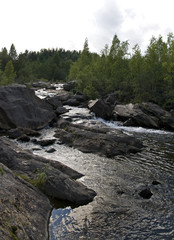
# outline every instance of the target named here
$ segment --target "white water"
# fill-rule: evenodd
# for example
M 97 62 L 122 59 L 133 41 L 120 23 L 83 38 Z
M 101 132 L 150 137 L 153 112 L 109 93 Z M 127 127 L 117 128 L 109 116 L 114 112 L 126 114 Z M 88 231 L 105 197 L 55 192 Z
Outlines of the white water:
M 64 145 L 60 145 L 56 143 L 52 146 L 56 151 L 50 154 L 45 151 L 51 147 L 38 148 L 34 153 L 45 157 L 59 161 L 86 175 L 79 180 L 84 183 L 87 187 L 94 189 L 97 193 L 94 201 L 84 206 L 73 208 L 62 203 L 59 208 L 53 210 L 50 220 L 49 230 L 50 232 L 50 240 L 77 240 L 79 239 L 88 240 L 170 240 L 174 239 L 174 133 L 160 130 L 148 129 L 137 127 L 125 127 L 119 122 L 109 122 L 91 115 L 88 109 L 69 108 L 71 112 L 64 114 L 64 118 L 72 118 L 74 123 L 82 123 L 88 125 L 97 125 L 100 127 L 107 127 L 119 129 L 127 134 L 133 135 L 142 141 L 146 147 L 141 153 L 120 156 L 110 159 L 92 154 L 86 154 Z M 142 199 L 138 194 L 139 190 L 148 187 L 154 195 L 149 199 Z M 41 131 L 43 138 L 52 138 L 55 129 L 49 128 Z M 32 149 L 38 147 L 30 143 L 19 143 L 23 148 Z M 151 183 L 156 180 L 161 183 L 156 186 Z M 52 90 L 50 94 L 56 94 Z M 44 91 L 39 93 L 47 94 Z

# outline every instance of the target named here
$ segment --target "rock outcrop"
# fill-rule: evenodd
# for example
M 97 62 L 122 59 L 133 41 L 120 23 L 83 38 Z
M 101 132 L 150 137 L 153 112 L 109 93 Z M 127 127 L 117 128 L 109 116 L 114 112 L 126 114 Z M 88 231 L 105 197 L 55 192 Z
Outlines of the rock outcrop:
M 95 99 L 97 100 L 93 100 L 89 101 L 88 107 L 92 113 L 93 112 L 94 112 L 96 117 L 100 117 L 107 120 L 111 119 L 112 113 L 114 107 L 111 105 L 106 103 L 104 100 L 100 99 Z
M 11 170 L 4 165 L 5 164 L 0 163 L 0 239 L 4 240 L 19 239 L 23 239 L 27 240 L 32 239 L 44 240 L 48 239 L 48 235 L 47 228 L 49 216 L 51 211 L 52 207 L 47 197 L 40 191 L 35 187 L 21 178 L 16 176 Z
M 108 128 L 102 128 L 88 127 L 80 125 L 73 124 L 65 120 L 60 119 L 57 124 L 59 128 L 56 131 L 54 136 L 58 138 L 63 143 L 67 144 L 68 146 L 76 148 L 83 152 L 88 153 L 95 153 L 99 155 L 103 155 L 109 157 L 113 157 L 117 155 L 129 153 L 135 153 L 141 150 L 143 146 L 140 142 L 133 137 L 127 135 L 118 130 L 111 130 Z
M 116 105 L 113 112 L 114 119 L 117 120 L 123 121 L 125 126 L 139 126 L 148 128 L 161 129 L 174 130 L 174 118 L 171 113 L 163 109 L 159 106 L 155 104 L 151 103 L 133 104 L 129 103 L 131 104 L 123 105 Z
M 25 86 L 21 85 L 12 85 L 8 86 L 0 87 L 0 129 L 6 129 L 6 130 L 19 127 L 33 129 L 40 129 L 44 127 L 56 117 L 50 105 L 36 96 L 33 90 L 30 89 Z
M 83 204 L 92 201 L 95 195 L 95 191 L 88 189 L 82 184 L 74 180 L 75 179 L 81 177 L 82 175 L 75 171 L 71 169 L 56 161 L 49 160 L 32 154 L 32 153 L 19 149 L 13 144 L 11 142 L 0 139 L 0 162 L 7 166 L 10 169 L 20 176 L 37 186 L 45 193 L 49 196 L 53 197 L 58 199 L 65 200 L 78 204 Z
M 48 239 L 47 225 L 52 207 L 47 196 L 54 199 L 65 200 L 77 204 L 85 204 L 93 200 L 96 194 L 93 190 L 89 189 L 81 183 L 74 180 L 83 176 L 83 175 L 56 161 L 49 160 L 35 155 L 27 151 L 23 151 L 17 147 L 14 143 L 9 140 L 4 138 L 0 138 L 0 239 L 10 240 L 11 239 L 36 239 L 41 240 Z

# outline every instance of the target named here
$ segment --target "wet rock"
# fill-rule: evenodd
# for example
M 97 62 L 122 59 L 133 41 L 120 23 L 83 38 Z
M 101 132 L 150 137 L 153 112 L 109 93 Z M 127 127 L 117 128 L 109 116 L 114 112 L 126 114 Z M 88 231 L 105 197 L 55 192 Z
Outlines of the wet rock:
M 116 105 L 117 101 L 117 97 L 116 93 L 111 93 L 103 97 L 103 99 L 105 103 L 114 107 Z
M 111 130 L 108 128 L 102 128 L 88 127 L 80 125 L 76 125 L 64 120 L 60 120 L 60 123 L 57 125 L 61 128 L 56 130 L 54 137 L 58 138 L 62 142 L 68 145 L 68 146 L 76 148 L 83 152 L 88 153 L 94 153 L 105 156 L 109 157 L 113 157 L 117 155 L 129 153 L 135 153 L 142 150 L 140 149 L 144 146 L 140 142 L 133 137 L 124 134 L 120 131 L 116 130 Z
M 73 98 L 70 98 L 66 101 L 63 102 L 64 105 L 75 106 L 79 106 L 79 101 L 76 99 L 72 97 Z
M 22 85 L 12 85 L 0 87 L 0 128 L 8 130 L 12 128 L 17 128 L 19 127 L 32 129 L 36 130 L 44 127 L 55 118 L 55 115 L 49 104 L 44 101 L 40 99 L 35 95 L 34 91 Z
M 23 134 L 22 129 L 16 128 L 17 129 L 12 129 L 8 131 L 8 135 L 10 139 L 15 139 L 19 137 Z
M 28 142 L 30 141 L 30 137 L 24 134 L 25 135 L 21 135 L 21 136 L 17 138 L 17 141 Z
M 166 111 L 159 106 L 155 104 L 151 103 L 143 103 L 141 104 L 137 104 L 117 105 L 115 107 L 113 113 L 114 118 L 118 120 L 123 121 L 125 126 L 138 126 L 150 128 L 160 129 L 162 128 L 170 130 L 174 130 L 174 118 L 171 113 Z
M 21 128 L 17 128 L 15 129 L 11 129 L 7 132 L 7 136 L 8 135 L 10 139 L 15 139 L 21 137 L 23 135 L 31 136 L 32 137 L 36 137 L 40 136 L 40 133 L 37 131 L 31 129 Z
M 150 199 L 152 196 L 153 195 L 149 188 L 148 188 L 141 190 L 139 193 L 140 197 L 144 198 L 145 199 Z
M 152 183 L 152 185 L 159 185 L 162 184 L 158 181 L 154 180 Z
M 56 151 L 54 148 L 52 148 L 48 150 L 45 151 L 48 153 L 52 153 Z
M 114 107 L 106 103 L 101 99 L 95 99 L 97 100 L 93 100 L 89 101 L 88 108 L 93 112 L 94 112 L 97 117 L 100 117 L 107 120 L 110 119 L 111 119 L 113 108 Z
M 68 112 L 69 110 L 64 107 L 58 107 L 55 112 L 57 116 L 61 116 L 60 115 Z
M 49 96 L 45 98 L 45 101 L 50 104 L 53 108 L 55 111 L 58 107 L 62 107 L 62 103 L 60 99 L 60 97 L 55 95 L 56 96 L 51 97 Z
M 34 142 L 34 143 L 39 145 L 42 146 L 47 146 L 51 145 L 55 143 L 56 139 L 47 139 L 39 140 L 35 139 Z
M 0 162 L 5 165 L 9 168 L 16 174 L 22 177 L 30 183 L 37 187 L 47 195 L 51 197 L 63 200 L 67 200 L 74 203 L 79 204 L 85 204 L 93 200 L 96 194 L 93 190 L 89 189 L 81 183 L 74 180 L 78 178 L 83 176 L 83 175 L 60 163 L 56 161 L 46 159 L 35 155 L 27 151 L 22 151 L 18 148 L 17 148 L 15 144 L 5 139 L 0 139 Z
M 116 118 L 121 121 L 125 121 L 124 125 L 127 126 L 139 126 L 153 128 L 159 128 L 158 121 L 158 119 L 152 116 L 150 116 L 146 114 L 141 110 L 137 104 L 129 104 L 125 105 L 116 105 L 113 112 L 113 115 L 116 115 Z

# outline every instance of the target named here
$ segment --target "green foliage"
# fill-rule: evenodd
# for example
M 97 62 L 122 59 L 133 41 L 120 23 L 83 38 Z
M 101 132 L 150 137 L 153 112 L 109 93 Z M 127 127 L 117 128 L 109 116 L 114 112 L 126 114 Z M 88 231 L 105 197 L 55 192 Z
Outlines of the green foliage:
M 120 40 L 117 35 L 114 35 L 111 46 L 106 44 L 100 55 L 90 52 L 88 44 L 88 39 L 85 40 L 82 52 L 72 51 L 66 51 L 63 49 L 43 49 L 39 52 L 30 52 L 26 50 L 25 53 L 17 54 L 14 44 L 11 45 L 9 52 L 4 47 L 0 52 L 0 84 L 3 85 L 9 84 L 16 80 L 20 83 L 30 83 L 44 79 L 53 82 L 71 80 L 77 80 L 77 90 L 87 94 L 89 98 L 93 99 L 102 96 L 111 92 L 116 92 L 118 99 L 116 100 L 127 103 L 131 101 L 134 102 L 151 101 L 164 106 L 169 109 L 174 108 L 174 34 L 169 32 L 167 42 L 163 40 L 162 36 L 157 37 L 152 37 L 146 51 L 143 55 L 138 45 L 135 45 L 130 55 L 129 48 L 129 42 Z
M 44 189 L 44 185 L 45 185 L 47 179 L 47 175 L 45 169 L 39 170 L 41 169 L 37 169 L 37 173 L 36 178 L 31 180 L 31 184 L 32 184 L 37 187 L 41 189 Z
M 47 178 L 47 173 L 46 173 L 48 165 L 47 167 L 47 164 L 44 168 L 40 169 L 36 169 L 36 174 L 35 178 L 32 179 L 27 176 L 23 174 L 18 174 L 18 176 L 19 176 L 26 181 L 37 187 L 42 190 L 44 190 L 44 186 L 46 182 Z
M 4 170 L 0 167 L 0 173 L 2 177 L 5 173 Z
M 14 70 L 14 66 L 13 65 L 12 60 L 11 60 L 6 64 L 4 72 L 3 71 L 2 76 L 0 84 L 2 85 L 6 85 L 14 83 L 14 80 L 16 76 L 16 74 Z
M 174 108 L 174 37 L 172 33 L 169 33 L 167 42 L 164 42 L 162 36 L 157 37 L 159 38 L 152 37 L 149 45 L 144 55 L 142 55 L 141 50 L 137 44 L 132 50 L 132 55 L 128 51 L 129 43 L 126 41 L 121 42 L 116 34 L 114 37 L 111 46 L 105 45 L 105 48 L 101 51 L 101 55 L 95 56 L 92 52 L 90 54 L 86 39 L 85 41 L 84 48 L 77 62 L 72 64 L 70 70 L 69 78 L 78 80 L 78 90 L 79 90 L 85 93 L 91 98 L 95 98 L 96 96 L 103 95 L 110 92 L 116 92 L 119 101 L 126 102 L 134 101 L 133 102 L 151 101 L 169 108 L 169 109 Z

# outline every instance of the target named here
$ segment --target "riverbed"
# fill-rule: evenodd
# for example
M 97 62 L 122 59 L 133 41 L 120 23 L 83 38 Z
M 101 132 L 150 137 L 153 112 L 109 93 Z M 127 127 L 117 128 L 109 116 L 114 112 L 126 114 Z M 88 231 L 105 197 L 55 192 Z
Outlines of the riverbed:
M 164 239 L 174 239 L 174 133 L 164 131 L 140 128 L 123 127 L 120 122 L 107 122 L 102 119 L 95 118 L 87 109 L 81 108 L 69 108 L 69 113 L 64 114 L 63 118 L 72 118 L 74 123 L 81 123 L 87 125 L 95 125 L 97 124 L 101 127 L 105 126 L 118 129 L 129 135 L 133 135 L 142 141 L 145 146 L 142 152 L 136 154 L 122 155 L 111 158 L 102 157 L 92 154 L 86 154 L 74 149 L 61 144 L 56 143 L 50 147 L 41 148 L 31 143 L 17 143 L 23 148 L 29 149 L 36 154 L 59 161 L 84 174 L 78 181 L 82 182 L 88 187 L 96 191 L 97 195 L 91 203 L 83 206 L 72 206 L 64 202 L 58 203 L 53 210 L 50 218 L 49 229 L 50 240 L 88 239 L 93 240 L 134 240 L 151 239 L 155 240 Z M 41 138 L 52 138 L 56 129 L 52 128 L 46 128 L 41 131 Z M 141 197 L 139 193 L 143 189 L 148 189 L 152 194 L 149 199 Z M 46 153 L 50 148 L 54 148 L 56 151 L 52 153 Z

